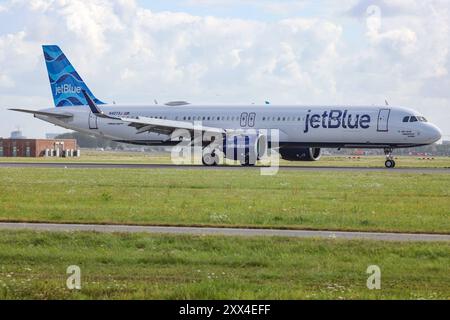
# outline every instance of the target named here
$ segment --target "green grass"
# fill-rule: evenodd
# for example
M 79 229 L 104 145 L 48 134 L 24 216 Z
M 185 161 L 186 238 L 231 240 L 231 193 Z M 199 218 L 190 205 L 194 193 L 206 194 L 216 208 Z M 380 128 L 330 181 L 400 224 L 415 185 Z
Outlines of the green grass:
M 56 163 L 60 162 L 81 163 L 122 163 L 141 164 L 145 163 L 152 164 L 171 164 L 170 153 L 125 152 L 109 151 L 98 151 L 97 150 L 82 150 L 82 156 L 79 158 L 55 158 L 51 157 L 33 158 L 20 158 L 22 157 L 10 158 L 0 157 L 0 162 L 39 162 Z M 280 165 L 285 166 L 315 166 L 338 167 L 384 167 L 385 158 L 382 156 L 363 156 L 359 157 L 345 156 L 323 156 L 319 161 L 307 162 L 309 161 L 296 162 L 280 160 Z M 450 168 L 450 157 L 436 157 L 425 159 L 423 157 L 409 156 L 396 157 L 397 167 L 425 167 Z
M 450 299 L 449 285 L 450 281 L 450 244 L 400 243 L 330 240 L 307 240 L 280 238 L 234 238 L 203 236 L 175 236 L 131 234 L 49 233 L 1 231 L 0 236 L 0 299 L 7 299 L 228 299 L 373 299 L 377 298 L 394 299 Z M 81 291 L 66 289 L 66 269 L 70 264 L 81 267 Z M 366 270 L 369 265 L 378 265 L 381 269 L 381 290 L 368 290 L 366 286 L 367 277 Z
M 37 162 L 56 163 L 60 162 L 67 163 L 65 162 L 74 163 L 134 163 L 138 164 L 147 163 L 171 163 L 170 154 L 166 153 L 156 153 L 134 152 L 104 151 L 100 151 L 87 149 L 88 150 L 82 149 L 80 157 L 71 157 L 67 158 L 59 157 L 41 157 L 37 158 L 17 157 L 0 157 L 0 162 Z
M 33 221 L 189 225 L 276 227 L 378 231 L 427 232 L 450 233 L 450 174 L 416 174 L 388 172 L 325 172 L 281 171 L 277 176 L 260 176 L 258 170 L 232 170 L 228 171 L 167 169 L 144 170 L 128 169 L 55 169 L 33 168 L 1 168 L 0 173 L 0 221 Z

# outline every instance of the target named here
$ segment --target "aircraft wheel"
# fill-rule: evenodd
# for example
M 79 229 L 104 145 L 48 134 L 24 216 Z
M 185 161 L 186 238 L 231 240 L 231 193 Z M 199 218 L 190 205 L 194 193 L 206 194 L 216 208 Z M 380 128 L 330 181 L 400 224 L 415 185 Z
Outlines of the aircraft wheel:
M 393 160 L 387 159 L 389 160 L 386 160 L 385 164 L 386 168 L 394 168 L 395 166 L 395 161 Z
M 249 155 L 245 155 L 244 159 L 243 160 L 242 162 L 241 160 L 241 165 L 244 166 L 255 166 L 255 162 L 251 162 L 250 160 L 250 156 Z
M 203 165 L 208 166 L 214 166 L 218 164 L 218 159 L 216 155 L 214 154 L 209 153 L 205 153 L 202 158 L 202 161 Z

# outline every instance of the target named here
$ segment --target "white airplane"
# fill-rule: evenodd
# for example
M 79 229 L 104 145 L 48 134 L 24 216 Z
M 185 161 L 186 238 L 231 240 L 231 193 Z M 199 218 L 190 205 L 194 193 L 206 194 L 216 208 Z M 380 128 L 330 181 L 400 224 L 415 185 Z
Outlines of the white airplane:
M 195 130 L 197 121 L 202 123 L 201 132 L 217 136 L 222 140 L 214 146 L 220 145 L 224 149 L 237 148 L 237 144 L 233 144 L 228 137 L 242 129 L 246 132 L 254 132 L 245 138 L 244 159 L 240 159 L 242 164 L 251 165 L 247 152 L 254 147 L 262 130 L 279 129 L 279 153 L 283 159 L 294 161 L 314 161 L 320 158 L 322 148 L 383 148 L 386 155 L 385 167 L 390 168 L 396 167 L 391 151 L 396 148 L 405 148 L 432 144 L 441 138 L 441 131 L 417 112 L 406 108 L 389 106 L 312 106 L 290 105 L 195 105 L 180 101 L 171 102 L 164 105 L 133 106 L 105 104 L 94 96 L 58 46 L 46 45 L 43 49 L 54 101 L 56 107 L 38 111 L 23 109 L 9 109 L 32 114 L 40 119 L 65 128 L 121 142 L 143 145 L 173 146 L 180 141 L 171 139 L 171 135 L 178 129 L 184 129 L 191 133 Z M 203 154 L 203 165 L 216 165 L 219 160 L 213 149 Z M 234 160 L 238 160 L 238 152 L 233 152 Z

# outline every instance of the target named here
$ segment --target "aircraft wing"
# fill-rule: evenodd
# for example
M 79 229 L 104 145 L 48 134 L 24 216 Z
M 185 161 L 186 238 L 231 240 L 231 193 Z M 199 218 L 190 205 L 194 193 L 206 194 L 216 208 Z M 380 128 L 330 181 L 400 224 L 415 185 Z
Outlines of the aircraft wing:
M 139 116 L 135 118 L 118 118 L 122 121 L 127 122 L 129 126 L 137 128 L 137 133 L 150 132 L 154 132 L 168 135 L 178 129 L 183 129 L 192 132 L 195 130 L 200 130 L 203 132 L 217 133 L 221 134 L 225 133 L 225 129 L 214 127 L 205 127 L 207 126 L 196 127 L 193 123 L 189 122 L 179 121 L 174 120 L 158 119 Z
M 134 118 L 128 117 L 113 117 L 106 114 L 98 107 L 86 91 L 81 90 L 87 101 L 92 113 L 98 117 L 107 118 L 127 122 L 129 126 L 137 128 L 137 133 L 152 132 L 169 135 L 178 129 L 185 129 L 192 133 L 195 130 L 201 130 L 202 132 L 217 133 L 221 134 L 226 132 L 223 128 L 209 127 L 196 127 L 193 123 L 182 121 L 161 119 L 139 116 Z
M 68 118 L 73 117 L 73 114 L 67 112 L 61 113 L 56 113 L 39 111 L 23 109 L 12 108 L 8 110 L 26 113 L 29 113 L 35 115 L 41 115 L 50 117 L 61 118 Z

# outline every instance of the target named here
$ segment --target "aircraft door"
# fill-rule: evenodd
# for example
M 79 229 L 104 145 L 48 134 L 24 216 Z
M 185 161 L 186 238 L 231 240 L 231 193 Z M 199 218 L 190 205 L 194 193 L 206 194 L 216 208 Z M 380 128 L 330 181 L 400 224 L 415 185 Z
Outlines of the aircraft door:
M 390 113 L 390 109 L 380 109 L 379 111 L 377 123 L 377 131 L 382 132 L 388 132 L 388 124 Z
M 89 129 L 98 129 L 98 121 L 97 123 L 98 117 L 91 112 L 89 114 Z

